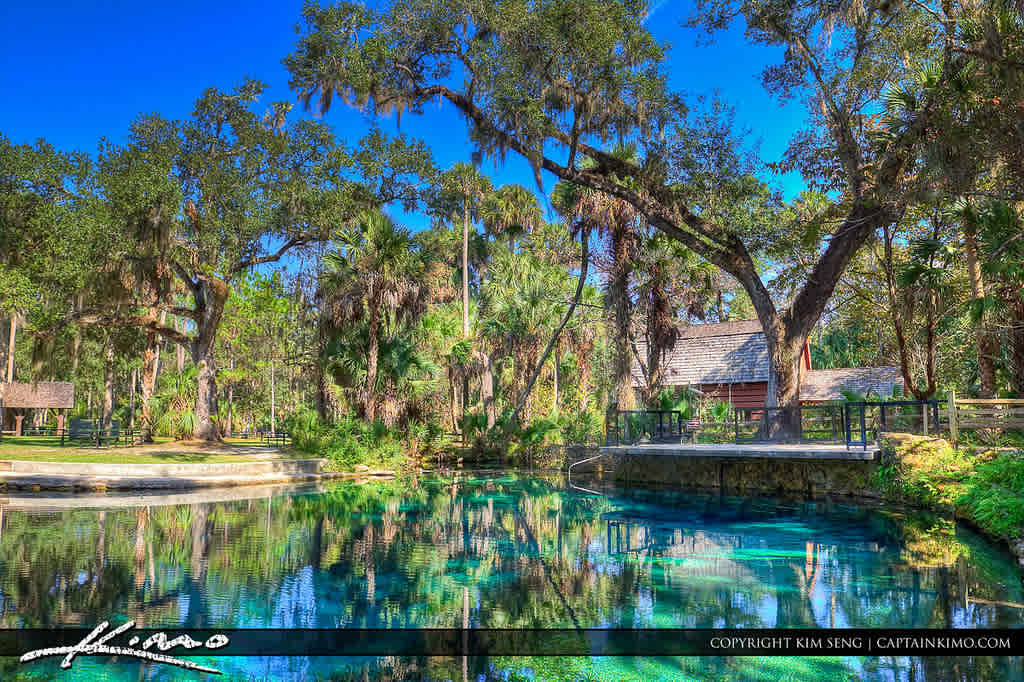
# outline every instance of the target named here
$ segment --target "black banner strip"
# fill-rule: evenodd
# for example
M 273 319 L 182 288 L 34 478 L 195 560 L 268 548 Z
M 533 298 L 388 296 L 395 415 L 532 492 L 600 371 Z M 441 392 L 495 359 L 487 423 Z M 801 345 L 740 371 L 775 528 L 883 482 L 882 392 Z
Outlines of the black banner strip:
M 1024 652 L 1024 629 L 548 629 L 165 629 L 130 629 L 106 644 L 141 649 L 150 637 L 165 635 L 167 641 L 186 635 L 197 645 L 192 649 L 179 645 L 164 650 L 155 642 L 147 650 L 175 656 L 629 656 L 777 656 L 822 655 L 846 656 L 929 655 L 974 655 L 995 656 L 1018 655 Z M 0 629 L 0 656 L 20 656 L 34 650 L 78 645 L 92 629 Z M 221 634 L 229 640 L 212 639 Z

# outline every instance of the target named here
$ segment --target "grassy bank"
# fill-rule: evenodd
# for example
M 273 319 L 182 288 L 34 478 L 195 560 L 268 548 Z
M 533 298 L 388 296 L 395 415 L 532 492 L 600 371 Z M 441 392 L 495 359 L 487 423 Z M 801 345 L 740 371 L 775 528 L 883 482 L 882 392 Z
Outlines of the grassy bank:
M 141 464 L 197 463 L 226 463 L 230 462 L 304 458 L 309 456 L 292 450 L 259 445 L 246 440 L 231 440 L 216 444 L 158 439 L 155 443 L 139 446 L 117 446 L 106 448 L 99 448 L 92 446 L 61 446 L 58 437 L 9 437 L 0 438 L 0 460 L 45 461 L 58 461 L 82 463 Z
M 882 442 L 882 462 L 873 482 L 885 499 L 901 503 L 907 503 L 939 511 L 950 511 L 993 537 L 1004 540 L 1017 550 L 1024 535 L 1024 452 L 977 452 L 953 448 L 946 440 L 890 433 Z

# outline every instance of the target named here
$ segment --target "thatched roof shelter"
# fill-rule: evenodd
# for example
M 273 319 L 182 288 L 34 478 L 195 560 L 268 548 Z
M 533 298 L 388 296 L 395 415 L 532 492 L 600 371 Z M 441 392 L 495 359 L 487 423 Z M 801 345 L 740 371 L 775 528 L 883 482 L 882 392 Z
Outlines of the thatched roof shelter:
M 45 382 L 27 383 L 13 382 L 0 384 L 0 408 L 9 409 L 69 409 L 74 407 L 74 384 L 70 382 Z

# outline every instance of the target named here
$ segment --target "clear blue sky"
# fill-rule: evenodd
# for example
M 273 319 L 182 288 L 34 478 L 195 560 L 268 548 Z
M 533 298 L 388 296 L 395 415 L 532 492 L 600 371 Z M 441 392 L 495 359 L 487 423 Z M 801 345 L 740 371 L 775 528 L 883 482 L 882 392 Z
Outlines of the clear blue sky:
M 272 0 L 264 3 L 233 0 L 182 0 L 172 3 L 55 0 L 51 2 L 0 2 L 0 131 L 17 143 L 44 138 L 60 149 L 94 152 L 100 138 L 122 140 L 131 121 L 141 113 L 157 112 L 169 118 L 185 118 L 202 90 L 211 86 L 228 90 L 247 74 L 269 83 L 266 101 L 294 100 L 281 59 L 292 50 L 302 0 Z M 649 22 L 654 35 L 671 43 L 670 70 L 673 87 L 690 95 L 709 94 L 717 88 L 723 98 L 737 107 L 739 124 L 751 129 L 765 161 L 778 161 L 790 136 L 802 122 L 803 110 L 798 104 L 782 108 L 760 87 L 759 70 L 775 55 L 771 50 L 747 46 L 738 28 L 719 37 L 713 47 L 695 47 L 695 36 L 679 26 L 689 3 L 661 0 Z M 463 121 L 449 110 L 431 110 L 423 117 L 403 117 L 402 132 L 426 140 L 441 166 L 468 159 L 470 149 Z M 365 117 L 338 103 L 326 117 L 340 136 L 354 142 L 368 129 Z M 499 170 L 486 161 L 483 168 L 496 183 L 515 182 L 534 188 L 533 174 L 521 159 L 511 154 Z M 773 178 L 766 173 L 764 179 L 778 183 L 790 198 L 802 189 L 799 177 Z M 424 220 L 410 215 L 404 220 L 413 228 L 421 227 Z M 394 129 L 393 118 L 384 129 Z

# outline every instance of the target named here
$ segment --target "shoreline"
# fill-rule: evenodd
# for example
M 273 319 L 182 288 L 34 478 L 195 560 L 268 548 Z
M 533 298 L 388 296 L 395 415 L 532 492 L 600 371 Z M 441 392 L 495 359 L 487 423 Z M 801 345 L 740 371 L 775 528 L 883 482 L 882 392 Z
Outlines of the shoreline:
M 301 488 L 337 480 L 387 480 L 397 477 L 394 470 L 376 470 L 361 466 L 354 471 L 329 471 L 330 460 L 294 452 L 225 444 L 217 446 L 182 442 L 171 444 L 156 444 L 137 449 L 140 454 L 150 450 L 153 454 L 139 463 L 0 458 L 0 496 L 9 492 L 55 492 L 65 500 L 111 494 L 109 502 L 135 491 L 140 496 L 207 490 Z M 610 457 L 611 468 L 597 463 L 590 475 L 620 487 L 638 483 L 732 495 L 772 495 L 781 493 L 810 500 L 833 498 L 894 503 L 950 517 L 1006 548 L 1024 568 L 1024 532 L 1014 538 L 991 532 L 966 509 L 950 501 L 906 493 L 905 480 L 919 465 L 895 467 L 901 472 L 887 480 L 877 472 L 858 472 L 859 485 L 807 487 L 801 491 L 722 485 L 725 481 L 691 481 L 697 485 L 670 484 L 667 478 L 644 482 L 644 476 L 623 475 L 616 457 Z M 940 439 L 896 437 L 883 444 L 883 460 L 874 462 L 872 469 L 885 462 L 911 463 L 902 451 L 907 444 L 925 445 L 942 450 L 950 447 Z M 566 473 L 571 451 L 584 452 L 590 448 L 580 446 L 562 446 L 564 458 L 560 469 L 499 467 L 492 470 L 523 473 Z M 200 454 L 214 458 L 208 462 L 180 461 Z M 468 471 L 481 469 L 470 465 L 455 470 Z M 91 450 L 85 454 L 100 456 L 104 452 Z M 125 454 L 115 450 L 111 455 Z

